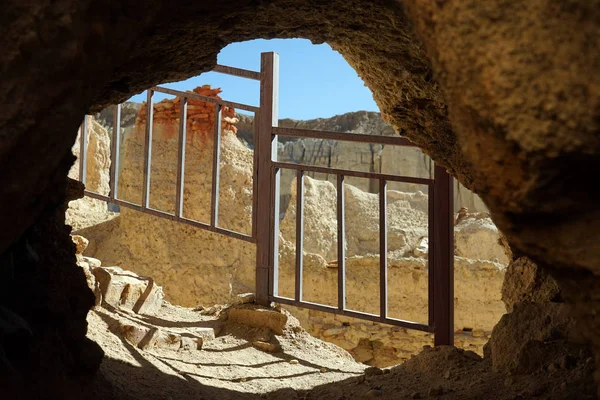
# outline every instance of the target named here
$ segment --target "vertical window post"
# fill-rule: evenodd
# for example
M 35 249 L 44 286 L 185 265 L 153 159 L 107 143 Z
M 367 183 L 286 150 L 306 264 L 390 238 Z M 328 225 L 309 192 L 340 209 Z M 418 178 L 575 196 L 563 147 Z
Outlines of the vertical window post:
M 433 249 L 433 271 L 434 285 L 433 306 L 435 345 L 453 345 L 454 325 L 454 237 L 453 210 L 453 191 L 452 178 L 443 167 L 435 165 L 434 188 L 433 192 L 434 200 L 434 226 Z
M 277 232 L 270 228 L 276 226 L 280 215 L 276 215 L 273 199 L 278 200 L 278 189 L 277 180 L 272 180 L 271 162 L 277 155 L 277 137 L 272 135 L 272 127 L 278 126 L 278 105 L 279 55 L 273 52 L 261 54 L 260 109 L 258 116 L 258 133 L 256 151 L 258 152 L 257 161 L 257 190 L 255 194 L 257 198 L 256 271 L 256 303 L 263 305 L 269 305 L 269 294 L 274 284 L 275 270 Z M 273 230 L 273 237 L 270 235 Z

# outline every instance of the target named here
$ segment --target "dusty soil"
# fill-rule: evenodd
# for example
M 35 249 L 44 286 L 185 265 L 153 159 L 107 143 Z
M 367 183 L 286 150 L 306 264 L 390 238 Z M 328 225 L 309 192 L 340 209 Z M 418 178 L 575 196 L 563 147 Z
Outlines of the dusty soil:
M 250 399 L 258 398 L 277 399 L 327 399 L 336 400 L 360 398 L 403 399 L 435 398 L 452 399 L 595 399 L 595 387 L 592 377 L 593 361 L 590 359 L 567 368 L 545 367 L 531 375 L 509 376 L 493 372 L 490 360 L 481 358 L 475 353 L 451 347 L 427 348 L 420 354 L 401 365 L 387 369 L 370 368 L 354 361 L 346 351 L 312 337 L 305 332 L 291 315 L 282 335 L 274 335 L 271 341 L 280 345 L 281 351 L 274 353 L 265 352 L 254 347 L 251 342 L 265 334 L 265 330 L 225 321 L 223 316 L 207 316 L 191 309 L 176 307 L 166 303 L 156 317 L 141 316 L 114 309 L 97 308 L 89 313 L 89 337 L 99 343 L 107 354 L 91 389 L 91 397 L 106 399 Z M 140 350 L 121 337 L 119 328 L 123 322 L 179 329 L 194 327 L 214 327 L 217 337 L 213 340 L 205 342 L 201 350 L 169 350 L 158 348 Z

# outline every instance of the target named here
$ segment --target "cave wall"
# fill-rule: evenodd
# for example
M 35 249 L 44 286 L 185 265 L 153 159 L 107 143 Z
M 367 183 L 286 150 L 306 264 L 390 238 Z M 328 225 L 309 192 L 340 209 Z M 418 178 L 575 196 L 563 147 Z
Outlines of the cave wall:
M 230 42 L 259 38 L 305 37 L 317 42 L 328 42 L 345 57 L 371 90 L 387 121 L 418 145 L 436 161 L 446 166 L 459 181 L 480 195 L 512 246 L 555 274 L 567 300 L 576 303 L 574 314 L 587 321 L 587 336 L 600 346 L 600 324 L 595 316 L 600 304 L 596 297 L 600 267 L 600 186 L 593 184 L 600 166 L 600 73 L 600 0 L 489 0 L 408 0 L 346 1 L 236 0 L 194 2 L 185 0 L 143 2 L 74 0 L 31 2 L 5 0 L 0 20 L 1 72 L 0 103 L 0 177 L 3 187 L 0 239 L 0 253 L 6 254 L 34 224 L 44 223 L 42 215 L 60 204 L 72 158 L 70 150 L 83 114 L 120 101 L 156 83 L 184 79 L 214 67 L 218 51 Z M 67 231 L 55 230 L 55 240 L 43 246 L 66 249 Z M 61 267 L 67 271 L 76 264 L 67 257 Z M 15 268 L 26 268 L 24 260 Z
M 66 200 L 61 206 L 48 208 L 31 228 L 0 257 L 0 392 L 4 398 L 25 398 L 48 399 L 81 398 L 83 385 L 90 382 L 100 364 L 104 353 L 96 343 L 86 337 L 87 329 L 86 315 L 95 302 L 94 296 L 87 286 L 83 270 L 75 264 L 75 246 L 69 236 L 71 228 L 65 225 Z M 83 186 L 73 181 L 66 199 L 71 200 L 83 196 Z

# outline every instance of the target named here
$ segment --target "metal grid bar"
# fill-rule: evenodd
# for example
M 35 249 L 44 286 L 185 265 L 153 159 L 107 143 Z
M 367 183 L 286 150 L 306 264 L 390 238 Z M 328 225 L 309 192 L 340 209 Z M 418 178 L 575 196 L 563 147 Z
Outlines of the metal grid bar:
M 290 128 L 274 127 L 271 131 L 273 135 L 285 136 L 286 137 L 309 138 L 344 141 L 392 145 L 402 146 L 417 147 L 414 143 L 403 137 L 395 136 L 380 136 L 361 134 L 339 132 L 311 130 L 306 129 Z
M 297 170 L 296 183 L 297 183 L 296 190 L 296 252 L 295 275 L 295 301 L 302 301 L 303 286 L 302 284 L 303 276 L 303 259 L 304 215 L 303 209 L 304 197 L 304 173 L 301 169 Z
M 387 206 L 387 198 L 386 194 L 387 184 L 385 180 L 381 179 L 379 181 L 379 213 L 380 249 L 380 316 L 383 318 L 387 318 L 388 312 L 388 276 L 387 253 Z
M 146 122 L 146 128 L 144 148 L 144 160 L 143 181 L 142 204 L 143 208 L 149 208 L 150 194 L 150 187 L 152 147 L 153 113 L 153 96 L 154 92 L 152 89 L 148 89 L 147 94 L 147 101 L 146 105 L 147 109 Z
M 150 208 L 145 207 L 126 201 L 118 199 L 111 200 L 114 204 L 159 217 L 182 223 L 223 235 L 236 239 L 237 239 L 252 243 L 256 243 L 256 239 L 250 236 L 225 229 L 211 226 L 207 224 L 194 220 L 189 219 Z M 89 197 L 105 201 L 110 201 L 110 197 L 86 190 L 84 194 Z
M 83 185 L 86 186 L 87 170 L 87 147 L 88 125 L 88 117 L 87 114 L 84 118 L 80 128 L 80 151 L 79 178 Z
M 260 80 L 261 76 L 260 72 L 222 65 L 217 65 L 213 68 L 212 72 L 215 72 L 244 78 L 256 80 Z
M 282 304 L 311 309 L 339 315 L 377 322 L 425 332 L 433 333 L 433 328 L 427 325 L 419 323 L 391 318 L 383 318 L 379 315 L 371 314 L 349 310 L 340 310 L 335 307 L 314 303 L 303 301 L 298 302 L 292 299 L 274 296 L 270 296 L 270 300 Z
M 258 153 L 256 145 L 258 140 L 258 121 L 260 118 L 258 114 L 254 114 L 253 125 L 253 142 L 255 145 L 253 151 L 253 169 L 252 174 L 253 178 L 252 183 L 253 183 L 252 194 L 252 236 L 255 237 L 257 236 L 257 219 L 258 215 L 257 211 L 258 207 L 257 205 L 258 195 L 257 189 L 258 175 Z
M 434 286 L 435 282 L 434 267 L 435 252 L 433 250 L 435 244 L 434 239 L 435 221 L 434 220 L 434 208 L 435 204 L 434 199 L 436 194 L 435 191 L 435 185 L 429 187 L 428 200 L 428 240 L 427 253 L 428 281 L 428 323 L 431 327 L 435 325 L 434 314 L 434 298 L 435 300 Z
M 452 179 L 443 167 L 435 166 L 434 214 L 434 234 L 433 238 L 434 266 L 434 299 L 433 306 L 434 310 L 435 332 L 434 345 L 452 345 L 454 337 L 454 284 L 453 265 L 454 261 L 453 228 L 452 218 L 453 214 L 453 190 Z
M 337 241 L 338 249 L 337 247 L 338 259 L 338 274 L 337 278 L 338 282 L 338 310 L 344 310 L 346 307 L 346 289 L 345 280 L 346 276 L 345 241 L 345 204 L 344 181 L 344 175 L 337 175 Z
M 215 104 L 215 120 L 213 144 L 214 146 L 213 152 L 212 175 L 211 207 L 211 226 L 216 227 L 218 226 L 219 203 L 220 173 L 220 150 L 221 144 L 222 106 L 219 104 Z
M 118 198 L 118 187 L 120 156 L 120 139 L 121 104 L 114 105 L 113 118 L 113 131 L 111 147 L 111 159 L 112 157 L 110 168 L 110 180 L 109 184 L 110 186 L 109 197 L 112 199 Z
M 179 218 L 183 216 L 184 195 L 185 177 L 185 157 L 187 137 L 187 97 L 180 97 L 180 110 L 179 131 L 178 154 L 176 193 L 176 214 Z
M 271 162 L 277 153 L 277 137 L 271 134 L 272 127 L 278 125 L 278 107 L 279 57 L 277 53 L 261 53 L 260 108 L 258 134 L 256 142 L 259 154 L 257 158 L 257 209 L 258 217 L 271 224 L 260 224 L 257 228 L 256 239 L 257 243 L 256 262 L 256 304 L 269 305 L 269 294 L 277 290 L 278 248 L 279 202 L 279 170 L 272 175 Z
M 422 178 L 418 178 L 392 175 L 368 172 L 355 171 L 325 167 L 302 165 L 284 162 L 273 162 L 273 166 L 277 168 L 290 169 L 296 170 L 300 169 L 307 171 L 329 174 L 350 176 L 373 179 L 382 179 L 389 181 L 411 183 L 426 185 L 433 185 L 433 180 Z
M 235 102 L 227 101 L 218 98 L 199 95 L 195 93 L 191 92 L 184 92 L 166 88 L 162 87 L 155 86 L 149 89 L 149 90 L 181 97 L 187 97 L 188 99 L 201 101 L 216 104 L 220 104 L 224 106 L 241 109 L 252 112 L 258 112 L 259 108 L 257 107 Z
M 273 188 L 273 200 L 272 211 L 269 216 L 270 224 L 273 228 L 269 233 L 269 239 L 272 246 L 269 250 L 269 255 L 271 262 L 270 266 L 268 269 L 268 280 L 267 284 L 270 282 L 268 295 L 278 295 L 279 273 L 279 241 L 280 223 L 279 219 L 280 209 L 280 197 L 279 190 L 280 186 L 281 172 L 278 168 L 273 171 L 272 187 Z M 261 245 L 258 241 L 258 236 L 257 239 L 257 248 Z

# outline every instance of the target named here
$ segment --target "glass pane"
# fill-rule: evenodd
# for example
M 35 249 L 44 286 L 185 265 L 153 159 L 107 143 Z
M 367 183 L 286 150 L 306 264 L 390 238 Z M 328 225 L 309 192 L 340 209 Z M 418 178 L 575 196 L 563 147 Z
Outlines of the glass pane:
M 213 154 L 214 120 L 215 112 L 213 104 L 195 100 L 188 100 L 186 125 L 187 129 L 186 140 L 185 169 L 183 199 L 183 217 L 207 224 L 211 223 L 211 200 L 213 173 Z
M 218 227 L 249 235 L 252 235 L 253 176 L 254 151 L 247 141 L 254 142 L 254 119 L 252 113 L 241 113 L 225 107 L 223 111 L 220 159 Z M 239 132 L 237 124 L 244 119 L 244 132 Z
M 145 101 L 141 103 L 135 103 L 138 111 L 133 113 L 134 107 L 126 107 L 122 104 L 120 160 L 119 164 L 118 195 L 119 199 L 140 205 L 142 201 L 143 175 L 144 163 L 144 144 L 146 128 L 146 104 Z M 146 99 L 147 91 L 142 92 L 142 98 Z
M 296 171 L 286 170 L 280 170 L 279 188 L 279 229 L 277 233 L 279 238 L 278 254 L 279 258 L 278 280 L 277 295 L 281 297 L 295 298 L 295 282 L 296 236 L 295 232 L 296 222 L 296 204 L 290 205 L 291 192 L 292 188 L 291 185 L 294 184 L 294 199 L 295 197 L 295 180 L 281 178 L 287 177 Z
M 355 178 L 354 182 L 359 183 L 358 187 L 351 184 L 345 184 L 345 211 L 346 259 L 346 307 L 351 310 L 379 315 L 380 311 L 380 267 L 379 263 L 380 239 L 379 229 L 380 225 L 379 218 L 379 180 Z M 363 191 L 359 187 L 371 188 L 375 193 Z
M 337 306 L 337 243 L 336 188 L 332 183 L 306 173 L 304 179 L 303 227 L 304 231 L 303 252 L 303 287 L 302 300 L 327 305 Z M 280 226 L 283 238 L 294 248 L 296 243 L 296 206 L 297 192 L 296 180 L 294 176 L 289 185 L 289 201 Z M 286 268 L 295 269 L 295 252 L 293 257 L 288 257 Z M 282 187 L 284 184 L 284 179 L 282 179 Z
M 176 189 L 179 141 L 180 100 L 175 96 L 155 92 L 153 104 L 153 114 L 151 164 L 150 191 L 149 207 L 158 210 L 172 214 L 175 214 Z
M 428 196 L 422 193 L 428 188 L 423 184 L 414 192 L 405 192 L 389 189 L 387 191 L 388 273 L 388 317 L 428 324 L 428 256 L 429 248 L 428 225 Z

